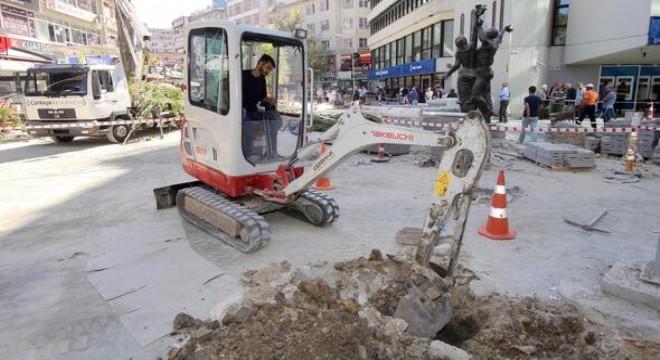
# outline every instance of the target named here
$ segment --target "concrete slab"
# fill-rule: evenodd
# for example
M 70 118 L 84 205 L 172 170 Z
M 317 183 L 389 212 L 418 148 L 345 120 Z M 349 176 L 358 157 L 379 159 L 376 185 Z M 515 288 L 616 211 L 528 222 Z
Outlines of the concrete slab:
M 184 312 L 201 319 L 209 318 L 216 302 L 231 292 L 240 292 L 238 285 L 218 267 L 205 260 L 190 248 L 180 220 L 147 222 L 123 226 L 116 226 L 104 228 L 94 237 L 92 250 L 86 268 L 89 280 L 118 316 L 126 328 L 141 346 L 145 346 L 172 332 L 172 321 L 178 312 Z
M 645 282 L 641 280 L 640 276 L 644 262 L 637 262 L 629 264 L 618 262 L 604 275 L 602 287 L 604 291 L 613 296 L 638 304 L 642 304 L 660 311 L 660 285 Z

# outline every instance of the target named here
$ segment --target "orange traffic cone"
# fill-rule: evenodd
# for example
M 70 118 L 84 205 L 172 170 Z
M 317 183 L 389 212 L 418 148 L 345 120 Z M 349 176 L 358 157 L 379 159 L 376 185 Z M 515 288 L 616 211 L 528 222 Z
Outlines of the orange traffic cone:
M 320 177 L 312 187 L 317 190 L 330 190 L 334 189 L 334 187 L 331 182 L 330 178 L 323 176 L 325 177 Z M 326 153 L 327 149 L 326 145 L 322 143 L 320 154 L 321 156 Z
M 492 199 L 490 214 L 486 225 L 481 227 L 478 231 L 479 234 L 494 240 L 505 240 L 514 239 L 516 236 L 516 232 L 509 229 L 508 220 L 506 210 L 506 191 L 504 173 L 502 170 L 498 175 L 497 184 Z
M 386 162 L 390 160 L 390 158 L 386 156 L 385 148 L 385 144 L 384 143 L 380 143 L 379 145 L 377 157 L 371 159 L 371 162 L 382 163 L 382 162 Z

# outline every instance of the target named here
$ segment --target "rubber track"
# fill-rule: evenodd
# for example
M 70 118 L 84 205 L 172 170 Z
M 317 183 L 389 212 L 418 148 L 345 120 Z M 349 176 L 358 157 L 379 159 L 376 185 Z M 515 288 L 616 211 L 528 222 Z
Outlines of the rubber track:
M 181 216 L 185 219 L 214 237 L 244 253 L 251 253 L 267 245 L 270 241 L 270 230 L 269 225 L 262 216 L 247 208 L 233 202 L 221 195 L 211 190 L 201 187 L 191 187 L 179 191 L 177 195 L 177 207 Z M 240 238 L 231 236 L 185 210 L 183 205 L 185 196 L 193 198 L 225 214 L 238 221 L 246 229 L 249 235 L 249 242 L 244 242 Z
M 340 213 L 338 204 L 333 198 L 324 193 L 313 190 L 307 190 L 294 202 L 292 206 L 288 207 L 284 212 L 289 215 L 310 223 L 316 226 L 324 227 L 329 225 L 339 218 Z M 321 221 L 314 221 L 305 211 L 309 205 L 315 206 L 317 210 L 321 211 L 322 215 Z

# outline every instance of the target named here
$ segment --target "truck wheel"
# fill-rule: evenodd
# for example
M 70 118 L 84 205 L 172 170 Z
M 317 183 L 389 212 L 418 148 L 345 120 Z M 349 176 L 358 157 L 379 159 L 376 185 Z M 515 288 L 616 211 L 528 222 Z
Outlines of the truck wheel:
M 73 141 L 74 140 L 74 136 L 52 136 L 51 138 L 57 143 L 68 143 Z
M 112 126 L 111 131 L 106 134 L 107 139 L 111 142 L 116 143 L 123 143 L 124 141 L 127 137 L 130 131 L 130 127 L 127 125 L 116 125 Z

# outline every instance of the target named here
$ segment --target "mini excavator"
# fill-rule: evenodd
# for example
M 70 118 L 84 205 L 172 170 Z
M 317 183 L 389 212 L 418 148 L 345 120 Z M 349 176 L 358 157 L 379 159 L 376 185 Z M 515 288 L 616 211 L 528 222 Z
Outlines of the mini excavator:
M 379 118 L 363 115 L 358 104 L 354 104 L 343 113 L 336 123 L 315 141 L 306 142 L 305 132 L 312 126 L 313 75 L 306 68 L 306 31 L 298 29 L 292 33 L 265 29 L 222 21 L 209 21 L 191 24 L 187 31 L 187 49 L 184 73 L 186 116 L 181 125 L 180 157 L 184 171 L 198 180 L 154 189 L 158 208 L 176 207 L 183 218 L 218 239 L 244 253 L 251 253 L 267 245 L 270 240 L 270 229 L 262 214 L 280 211 L 320 227 L 331 225 L 340 217 L 339 205 L 327 194 L 311 189 L 312 184 L 356 153 L 372 145 L 381 143 L 441 147 L 443 151 L 429 209 L 416 255 L 416 263 L 428 269 L 433 269 L 433 251 L 447 222 L 454 219 L 454 242 L 450 271 L 457 257 L 471 201 L 471 194 L 490 155 L 490 136 L 479 112 L 469 112 L 456 127 L 440 133 L 426 130 L 384 124 Z M 413 328 L 426 329 L 429 322 L 441 327 L 451 319 L 451 306 L 427 294 L 429 287 L 407 282 L 408 296 L 400 302 L 400 313 Z M 263 54 L 269 54 L 277 64 L 266 80 L 268 94 L 276 100 L 276 112 L 269 108 L 258 109 L 264 114 L 259 120 L 247 119 L 242 104 L 242 71 L 254 69 Z M 322 145 L 329 145 L 326 151 L 315 159 Z

